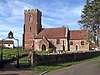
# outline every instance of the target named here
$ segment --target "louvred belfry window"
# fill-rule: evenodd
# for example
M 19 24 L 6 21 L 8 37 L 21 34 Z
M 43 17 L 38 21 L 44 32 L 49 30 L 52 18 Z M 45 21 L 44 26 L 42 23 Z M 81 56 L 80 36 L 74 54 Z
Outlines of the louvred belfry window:
M 32 15 L 30 15 L 29 20 L 30 23 L 32 23 L 33 17 L 32 19 Z

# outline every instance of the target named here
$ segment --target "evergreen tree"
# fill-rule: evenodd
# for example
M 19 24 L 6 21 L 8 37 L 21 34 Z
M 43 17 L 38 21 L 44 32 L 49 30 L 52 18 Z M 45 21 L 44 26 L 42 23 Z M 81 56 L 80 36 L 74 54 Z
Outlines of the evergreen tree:
M 100 0 L 87 0 L 86 2 L 86 6 L 85 4 L 81 15 L 81 20 L 78 21 L 78 22 L 81 26 L 82 29 L 88 29 L 94 32 L 95 34 L 97 31 L 97 30 L 100 26 Z

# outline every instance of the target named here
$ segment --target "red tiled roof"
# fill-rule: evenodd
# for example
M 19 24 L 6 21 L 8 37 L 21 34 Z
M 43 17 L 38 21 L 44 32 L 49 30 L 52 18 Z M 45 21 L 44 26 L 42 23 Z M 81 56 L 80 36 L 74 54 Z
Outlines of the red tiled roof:
M 10 40 L 3 40 L 3 44 L 14 44 L 14 41 Z M 2 44 L 2 40 L 0 40 L 0 44 Z
M 88 38 L 88 32 L 90 31 L 86 30 L 74 30 L 70 31 L 70 40 L 87 40 Z
M 43 29 L 35 38 L 39 39 L 44 37 L 48 39 L 55 38 L 66 38 L 66 28 L 45 28 L 47 29 Z

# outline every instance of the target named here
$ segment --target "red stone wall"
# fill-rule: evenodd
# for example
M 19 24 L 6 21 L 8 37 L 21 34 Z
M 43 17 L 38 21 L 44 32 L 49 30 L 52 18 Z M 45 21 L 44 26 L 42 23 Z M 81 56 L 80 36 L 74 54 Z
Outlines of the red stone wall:
M 25 10 L 24 13 L 24 24 L 25 22 L 24 27 L 23 41 L 23 48 L 26 49 L 31 49 L 33 44 L 33 40 L 34 38 L 39 32 L 40 31 L 42 30 L 41 21 L 41 12 L 37 9 L 33 10 Z M 30 18 L 32 15 L 32 20 L 30 23 Z

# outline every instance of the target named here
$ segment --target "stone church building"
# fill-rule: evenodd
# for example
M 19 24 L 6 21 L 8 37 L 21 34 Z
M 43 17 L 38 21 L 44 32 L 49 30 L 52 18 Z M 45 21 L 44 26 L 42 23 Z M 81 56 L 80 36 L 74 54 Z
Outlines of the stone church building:
M 89 46 L 88 37 L 89 33 L 88 30 L 78 30 L 70 31 L 67 27 L 57 28 L 42 28 L 41 19 L 42 12 L 40 10 L 36 9 L 31 9 L 33 10 L 25 10 L 24 13 L 24 26 L 23 41 L 23 48 L 26 49 L 30 49 L 34 48 L 33 49 L 38 51 L 47 50 L 51 48 L 52 48 L 52 50 L 56 51 L 60 50 L 64 51 L 68 51 L 83 50 L 89 50 Z

